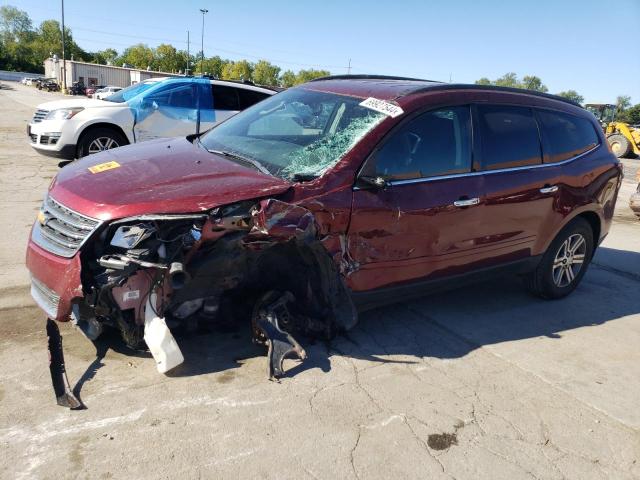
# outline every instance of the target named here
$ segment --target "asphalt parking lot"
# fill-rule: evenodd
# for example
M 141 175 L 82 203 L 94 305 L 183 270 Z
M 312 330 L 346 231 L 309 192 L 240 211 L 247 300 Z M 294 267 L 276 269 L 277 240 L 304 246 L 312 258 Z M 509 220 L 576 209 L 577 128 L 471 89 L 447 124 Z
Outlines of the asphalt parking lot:
M 71 412 L 55 405 L 49 377 L 43 314 L 30 301 L 24 255 L 29 229 L 50 180 L 59 168 L 55 160 L 36 154 L 28 145 L 25 128 L 37 104 L 61 96 L 6 82 L 0 92 L 0 223 L 0 365 L 0 477 L 8 479 L 53 478 L 103 479 L 112 478 L 285 478 L 334 479 L 338 478 L 519 479 L 640 479 L 640 223 L 627 207 L 640 159 L 625 159 L 625 181 L 618 200 L 614 225 L 578 290 L 566 300 L 548 302 L 529 296 L 516 278 L 507 278 L 368 312 L 353 331 L 328 343 L 304 344 L 310 359 L 303 363 L 287 361 L 288 375 L 278 383 L 267 381 L 265 351 L 251 344 L 249 329 L 179 339 L 187 362 L 170 376 L 159 376 L 149 355 L 128 352 L 119 342 L 91 344 L 69 325 L 62 325 L 69 376 L 89 409 Z

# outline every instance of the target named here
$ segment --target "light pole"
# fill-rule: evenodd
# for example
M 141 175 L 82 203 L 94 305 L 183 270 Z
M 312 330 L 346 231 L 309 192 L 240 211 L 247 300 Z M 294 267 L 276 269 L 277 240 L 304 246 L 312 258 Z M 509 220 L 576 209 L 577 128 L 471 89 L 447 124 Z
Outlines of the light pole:
M 63 81 L 62 90 L 65 95 L 67 92 L 66 69 L 65 41 L 65 34 L 64 11 L 64 0 L 61 0 L 62 20 L 61 24 L 62 28 L 61 35 L 62 33 L 62 71 Z
M 202 13 L 203 17 L 202 18 L 202 25 L 201 46 L 201 67 L 200 65 L 201 74 L 203 74 L 204 51 L 204 22 L 205 14 L 209 12 L 208 11 L 207 9 L 199 9 Z

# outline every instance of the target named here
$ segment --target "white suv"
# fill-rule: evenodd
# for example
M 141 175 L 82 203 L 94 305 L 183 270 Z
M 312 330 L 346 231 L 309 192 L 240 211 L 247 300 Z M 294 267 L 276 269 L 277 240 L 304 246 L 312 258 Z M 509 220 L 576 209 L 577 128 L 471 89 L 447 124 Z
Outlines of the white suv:
M 94 94 L 93 93 L 92 98 L 97 99 L 104 99 L 108 96 L 112 95 L 112 94 L 122 90 L 124 88 L 112 86 L 107 86 L 107 87 L 100 89 L 96 90 Z
M 49 102 L 39 105 L 31 122 L 26 129 L 32 147 L 44 155 L 70 160 L 127 144 L 158 138 L 184 136 L 206 130 L 221 121 L 277 92 L 274 90 L 245 83 L 198 78 L 185 77 L 150 79 L 128 87 L 101 100 L 91 99 L 72 99 Z

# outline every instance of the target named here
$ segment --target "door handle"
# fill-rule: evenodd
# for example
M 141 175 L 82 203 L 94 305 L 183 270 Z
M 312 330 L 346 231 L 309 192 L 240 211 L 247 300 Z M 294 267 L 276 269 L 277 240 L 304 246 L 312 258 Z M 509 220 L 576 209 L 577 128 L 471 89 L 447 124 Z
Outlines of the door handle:
M 456 207 L 467 207 L 477 205 L 480 203 L 480 200 L 477 196 L 476 198 L 462 199 L 461 199 L 454 201 L 453 205 Z
M 545 194 L 554 193 L 558 191 L 558 187 L 557 185 L 549 186 L 551 185 L 546 185 L 538 191 L 540 191 L 540 193 Z

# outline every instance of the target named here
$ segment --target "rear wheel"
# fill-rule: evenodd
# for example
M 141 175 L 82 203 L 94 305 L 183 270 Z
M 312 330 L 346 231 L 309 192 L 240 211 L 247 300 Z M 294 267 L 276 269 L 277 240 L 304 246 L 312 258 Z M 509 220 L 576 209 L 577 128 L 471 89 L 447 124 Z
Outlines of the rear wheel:
M 564 297 L 573 291 L 577 286 L 586 272 L 594 251 L 594 241 L 592 228 L 587 221 L 581 218 L 576 218 L 559 233 L 543 256 L 537 268 L 527 276 L 526 280 L 528 289 L 533 293 L 543 298 L 556 299 Z
M 611 149 L 617 158 L 621 158 L 626 157 L 630 153 L 631 149 L 631 144 L 625 136 L 621 134 L 612 134 L 607 139 Z
M 111 128 L 95 128 L 84 134 L 83 135 L 78 145 L 77 156 L 79 158 L 96 153 L 128 144 L 126 137 L 116 130 Z

